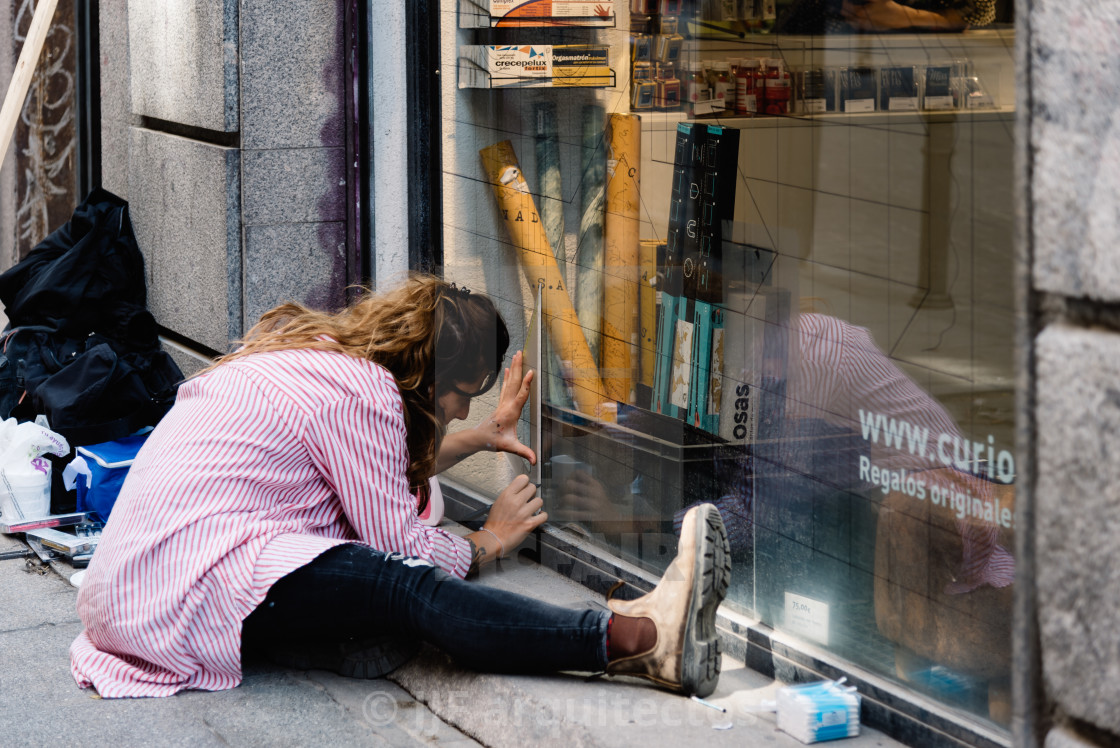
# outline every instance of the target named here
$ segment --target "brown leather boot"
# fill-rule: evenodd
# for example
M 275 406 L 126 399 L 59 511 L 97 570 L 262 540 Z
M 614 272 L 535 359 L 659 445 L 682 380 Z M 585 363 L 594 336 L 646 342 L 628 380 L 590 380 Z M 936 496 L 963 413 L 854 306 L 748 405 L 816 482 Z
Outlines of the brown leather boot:
M 651 619 L 657 628 L 657 641 L 651 650 L 613 660 L 607 666 L 607 673 L 643 677 L 671 690 L 703 697 L 715 691 L 720 671 L 721 657 L 715 626 L 715 614 L 729 587 L 731 568 L 729 544 L 722 518 L 714 505 L 703 504 L 690 510 L 684 517 L 677 555 L 653 591 L 633 601 L 608 600 L 608 606 L 616 615 Z

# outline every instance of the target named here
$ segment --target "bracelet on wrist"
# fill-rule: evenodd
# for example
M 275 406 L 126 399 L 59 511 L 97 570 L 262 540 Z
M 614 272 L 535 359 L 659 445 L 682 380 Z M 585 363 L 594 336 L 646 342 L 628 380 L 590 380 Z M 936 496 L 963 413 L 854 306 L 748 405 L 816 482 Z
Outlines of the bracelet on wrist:
M 485 527 L 481 527 L 480 530 L 488 533 L 493 536 L 499 545 L 499 551 L 498 558 L 502 558 L 505 554 L 504 544 L 498 535 L 491 530 Z

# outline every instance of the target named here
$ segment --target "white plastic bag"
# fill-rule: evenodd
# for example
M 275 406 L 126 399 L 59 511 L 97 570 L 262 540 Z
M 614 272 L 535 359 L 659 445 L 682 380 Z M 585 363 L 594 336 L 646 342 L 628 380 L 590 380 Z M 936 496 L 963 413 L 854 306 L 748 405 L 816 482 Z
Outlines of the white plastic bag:
M 42 456 L 51 454 L 62 457 L 69 454 L 69 445 L 63 437 L 50 430 L 45 417 L 40 415 L 34 422 L 19 423 L 13 418 L 0 423 L 0 523 L 7 525 L 48 515 L 49 511 L 51 476 L 51 464 Z

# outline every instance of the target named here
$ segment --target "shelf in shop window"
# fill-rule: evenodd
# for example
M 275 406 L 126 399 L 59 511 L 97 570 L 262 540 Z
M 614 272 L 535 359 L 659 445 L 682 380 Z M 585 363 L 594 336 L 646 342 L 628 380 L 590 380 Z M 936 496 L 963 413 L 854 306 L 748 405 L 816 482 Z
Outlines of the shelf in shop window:
M 458 73 L 458 88 L 502 89 L 543 88 L 607 88 L 616 86 L 616 73 L 609 65 L 609 47 L 605 45 L 464 45 L 459 48 Z M 514 70 L 531 71 L 525 74 L 513 75 Z
M 459 0 L 459 28 L 612 28 L 616 27 L 616 0 L 602 0 L 598 2 L 587 2 L 576 0 Z
M 964 119 L 972 122 L 1006 120 L 1015 113 L 1015 107 L 991 107 L 970 109 L 902 111 L 880 111 L 861 113 L 848 113 L 832 112 L 808 114 L 768 115 L 750 117 L 734 114 L 717 116 L 691 117 L 683 110 L 669 111 L 645 110 L 632 112 L 640 115 L 645 126 L 652 126 L 656 129 L 674 129 L 678 122 L 691 122 L 740 129 L 762 128 L 784 126 L 807 126 L 815 124 L 874 126 L 913 123 L 941 123 Z
M 534 88 L 613 88 L 616 84 L 616 74 L 612 68 L 607 75 L 586 76 L 579 78 L 569 77 L 540 77 L 528 76 L 500 77 L 494 76 L 484 69 L 474 65 L 472 70 L 464 77 L 464 62 L 460 59 L 459 89 L 473 89 L 496 90 Z
M 691 43 L 706 46 L 718 44 L 722 50 L 776 55 L 788 51 L 796 53 L 811 53 L 819 56 L 831 54 L 897 54 L 906 50 L 919 50 L 922 57 L 968 57 L 971 50 L 989 48 L 1000 51 L 1009 63 L 1014 47 L 1014 28 L 1010 26 L 969 29 L 963 32 L 944 32 L 840 33 L 815 35 L 776 33 L 751 26 L 757 21 L 744 21 L 738 28 L 729 22 L 714 22 L 698 26 L 696 21 L 689 21 L 681 30 Z

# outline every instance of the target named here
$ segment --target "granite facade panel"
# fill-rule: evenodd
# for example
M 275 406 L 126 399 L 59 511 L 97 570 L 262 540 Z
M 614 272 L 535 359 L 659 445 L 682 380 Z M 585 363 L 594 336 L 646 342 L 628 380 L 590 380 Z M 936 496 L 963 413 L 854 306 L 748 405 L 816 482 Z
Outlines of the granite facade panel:
M 100 3 L 98 17 L 99 21 L 101 146 L 102 187 L 126 199 L 128 195 L 129 165 L 129 125 L 131 106 L 127 3 L 117 2 Z
M 339 0 L 241 0 L 240 50 L 241 74 L 242 145 L 247 149 L 266 149 L 300 147 L 341 146 L 344 142 L 344 102 L 343 3 Z
M 1031 4 L 1030 79 L 1032 170 L 1031 200 L 1035 260 L 1033 280 L 1038 290 L 1105 301 L 1120 301 L 1120 267 L 1116 249 L 1120 242 L 1120 111 L 1115 106 L 1117 82 L 1120 78 L 1120 5 L 1101 0 L 1073 3 L 1045 0 Z
M 131 213 L 139 245 L 146 258 L 149 280 L 149 306 L 159 323 L 215 350 L 226 351 L 230 340 L 242 335 L 242 298 L 240 192 L 240 151 L 140 128 L 132 128 L 130 142 L 130 173 L 129 188 Z
M 229 132 L 238 130 L 238 0 L 163 0 L 156 2 L 129 0 L 128 5 L 129 53 L 133 110 L 136 114 L 221 132 Z
M 1120 437 L 1120 334 L 1056 324 L 1048 326 L 1036 339 L 1037 370 L 1036 379 L 1037 484 L 1035 490 L 1037 595 L 1044 686 L 1048 695 L 1067 714 L 1120 735 L 1120 586 L 1116 585 L 1120 556 L 1115 540 L 1120 523 L 1120 462 L 1114 456 Z
M 1064 728 L 1059 728 L 1050 731 L 1047 735 L 1045 741 L 1044 748 L 1096 748 L 1099 744 Z
M 304 148 L 300 149 L 243 150 L 243 219 L 246 226 L 269 224 L 344 221 L 346 217 L 345 194 L 345 150 L 341 148 Z
M 313 223 L 249 226 L 245 227 L 245 313 L 246 327 L 251 327 L 263 312 L 283 302 L 294 301 L 316 309 L 333 310 L 344 305 L 346 281 L 345 222 L 332 223 Z

